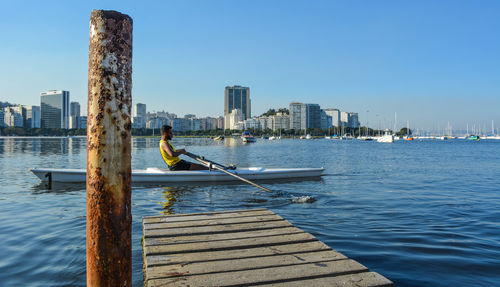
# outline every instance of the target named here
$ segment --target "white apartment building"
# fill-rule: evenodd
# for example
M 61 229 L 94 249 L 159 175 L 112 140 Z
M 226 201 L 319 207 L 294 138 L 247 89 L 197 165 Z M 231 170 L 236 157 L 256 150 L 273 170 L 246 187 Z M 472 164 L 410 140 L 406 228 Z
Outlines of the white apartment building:
M 327 108 L 329 109 L 324 109 L 325 114 L 331 117 L 331 126 L 333 126 L 337 127 L 341 126 L 340 111 L 337 109 L 333 109 Z
M 225 116 L 225 122 L 229 124 L 228 129 L 239 129 L 241 128 L 236 128 L 236 124 L 243 121 L 243 115 L 241 110 L 239 109 L 233 109 L 232 112 L 226 115 Z M 241 127 L 241 125 L 238 126 Z

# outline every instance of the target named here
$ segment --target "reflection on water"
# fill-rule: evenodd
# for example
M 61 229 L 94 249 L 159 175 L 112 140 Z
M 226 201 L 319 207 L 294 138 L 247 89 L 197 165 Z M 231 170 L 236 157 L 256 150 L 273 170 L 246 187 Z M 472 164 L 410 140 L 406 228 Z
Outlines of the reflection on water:
M 174 205 L 177 200 L 177 197 L 179 192 L 179 188 L 177 187 L 163 187 L 161 192 L 163 201 L 159 202 L 160 205 L 161 203 L 162 209 L 161 213 L 165 215 L 174 214 Z
M 85 192 L 86 188 L 86 184 L 84 183 L 71 183 L 53 182 L 50 184 L 47 182 L 38 182 L 40 183 L 34 185 L 30 187 L 30 191 L 34 194 L 42 194 L 46 193 L 59 194 L 70 192 L 81 191 Z
M 69 154 L 80 154 L 82 149 L 86 151 L 86 137 L 52 137 L 48 138 L 38 137 L 2 137 L 0 140 L 0 155 L 4 155 L 9 156 L 18 153 L 26 153 L 28 152 L 33 155 Z

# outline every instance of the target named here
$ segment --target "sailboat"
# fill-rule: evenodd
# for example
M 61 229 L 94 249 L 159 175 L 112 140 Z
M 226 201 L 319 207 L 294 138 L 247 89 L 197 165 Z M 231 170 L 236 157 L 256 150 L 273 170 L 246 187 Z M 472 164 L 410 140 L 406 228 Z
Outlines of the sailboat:
M 407 121 L 407 134 L 404 138 L 404 140 L 410 141 L 414 140 L 413 136 L 410 135 L 409 121 Z

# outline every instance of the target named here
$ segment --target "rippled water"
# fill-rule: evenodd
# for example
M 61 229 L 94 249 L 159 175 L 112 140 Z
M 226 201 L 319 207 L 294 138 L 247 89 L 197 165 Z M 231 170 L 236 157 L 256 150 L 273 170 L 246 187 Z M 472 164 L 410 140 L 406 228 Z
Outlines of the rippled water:
M 238 141 L 214 142 L 207 139 L 175 139 L 175 145 L 219 162 L 234 163 L 240 166 L 285 167 L 325 167 L 327 173 L 321 180 L 262 184 L 276 193 L 264 193 L 251 186 L 242 184 L 216 184 L 133 186 L 132 204 L 133 222 L 133 286 L 142 286 L 141 217 L 166 213 L 185 213 L 263 207 L 270 209 L 304 230 L 311 233 L 330 246 L 392 280 L 399 286 L 500 286 L 500 141 L 485 141 L 476 142 L 461 140 L 410 142 L 399 141 L 392 145 L 373 142 L 319 140 L 308 141 L 302 140 L 260 141 L 252 144 L 243 144 Z M 0 138 L 0 263 L 0 286 L 84 286 L 86 282 L 85 243 L 86 198 L 84 184 L 58 184 L 49 189 L 27 170 L 34 167 L 86 168 L 85 138 Z M 158 139 L 133 138 L 133 169 L 164 166 L 158 152 Z M 291 196 L 313 196 L 315 203 L 293 204 Z

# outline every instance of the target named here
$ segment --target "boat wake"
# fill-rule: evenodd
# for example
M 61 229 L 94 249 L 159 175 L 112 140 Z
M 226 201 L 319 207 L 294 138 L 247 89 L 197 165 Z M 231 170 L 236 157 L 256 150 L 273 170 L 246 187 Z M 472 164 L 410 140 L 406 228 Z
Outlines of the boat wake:
M 310 196 L 301 196 L 299 197 L 291 196 L 291 199 L 293 203 L 301 203 L 299 204 L 308 203 L 312 203 L 316 201 L 316 199 L 314 197 Z

